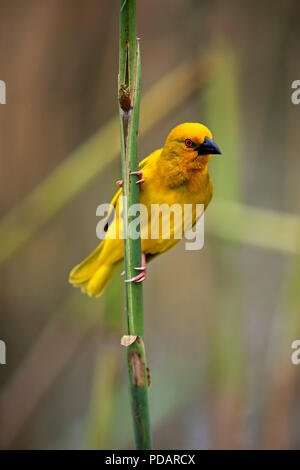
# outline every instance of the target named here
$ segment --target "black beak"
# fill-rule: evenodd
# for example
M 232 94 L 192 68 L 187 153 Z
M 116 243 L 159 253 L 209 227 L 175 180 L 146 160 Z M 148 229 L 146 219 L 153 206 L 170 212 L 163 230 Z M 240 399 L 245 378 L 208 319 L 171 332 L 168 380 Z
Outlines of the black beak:
M 221 154 L 221 152 L 217 144 L 211 139 L 207 137 L 205 137 L 203 144 L 201 144 L 197 149 L 199 157 L 201 155 L 217 154 Z

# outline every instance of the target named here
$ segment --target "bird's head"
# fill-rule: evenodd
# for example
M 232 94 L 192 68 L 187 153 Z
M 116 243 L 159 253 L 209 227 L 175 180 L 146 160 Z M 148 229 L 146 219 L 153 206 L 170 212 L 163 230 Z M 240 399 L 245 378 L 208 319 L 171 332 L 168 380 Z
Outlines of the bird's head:
M 171 158 L 182 159 L 182 163 L 191 169 L 202 169 L 206 167 L 212 155 L 222 153 L 216 143 L 212 139 L 212 135 L 209 129 L 205 126 L 199 123 L 183 123 L 173 129 L 168 136 L 164 146 L 164 153 Z

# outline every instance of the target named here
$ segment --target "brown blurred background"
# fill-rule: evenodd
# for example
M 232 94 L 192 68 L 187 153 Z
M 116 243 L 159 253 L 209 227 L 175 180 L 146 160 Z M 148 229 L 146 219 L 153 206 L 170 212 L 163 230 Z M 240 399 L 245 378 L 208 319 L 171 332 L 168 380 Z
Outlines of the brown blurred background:
M 146 347 L 152 378 L 150 401 L 154 448 L 176 449 L 229 448 L 300 448 L 300 366 L 291 364 L 291 341 L 300 339 L 299 282 L 300 269 L 299 168 L 299 106 L 291 104 L 291 83 L 299 77 L 300 4 L 297 0 L 253 1 L 183 0 L 138 0 L 138 28 L 142 51 L 142 94 L 148 100 L 141 105 L 140 159 L 162 145 L 170 128 L 183 121 L 199 121 L 209 126 L 224 154 L 209 164 L 216 192 L 205 219 L 205 245 L 203 251 L 185 251 L 183 242 L 151 264 L 144 288 Z M 39 449 L 132 448 L 132 432 L 124 351 L 118 343 L 124 331 L 122 279 L 117 275 L 104 298 L 91 300 L 70 287 L 67 280 L 70 269 L 96 246 L 96 207 L 102 202 L 109 202 L 116 188 L 114 182 L 120 175 L 117 120 L 117 95 L 119 2 L 100 0 L 3 0 L 0 5 L 0 79 L 7 83 L 7 104 L 0 106 L 0 291 L 1 299 L 0 338 L 7 343 L 7 365 L 0 365 L 0 448 Z

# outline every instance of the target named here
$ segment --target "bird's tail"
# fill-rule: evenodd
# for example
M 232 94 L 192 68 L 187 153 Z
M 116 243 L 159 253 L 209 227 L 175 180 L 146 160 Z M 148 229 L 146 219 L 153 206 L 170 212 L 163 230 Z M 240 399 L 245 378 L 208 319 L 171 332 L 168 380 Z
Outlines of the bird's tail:
M 81 287 L 82 292 L 86 293 L 92 297 L 100 297 L 103 293 L 107 285 L 120 263 L 119 261 L 113 264 L 103 264 L 100 260 L 100 255 L 104 245 L 103 241 L 89 256 L 78 265 L 74 267 L 69 276 L 69 282 L 76 287 Z

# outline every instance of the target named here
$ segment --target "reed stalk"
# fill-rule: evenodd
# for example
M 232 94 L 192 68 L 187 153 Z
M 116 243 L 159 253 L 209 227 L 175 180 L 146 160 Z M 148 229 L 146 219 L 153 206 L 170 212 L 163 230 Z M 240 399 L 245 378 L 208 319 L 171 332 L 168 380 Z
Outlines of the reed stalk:
M 139 203 L 139 185 L 135 184 L 140 177 L 131 173 L 138 171 L 137 148 L 137 139 L 139 120 L 141 63 L 139 43 L 136 37 L 136 0 L 120 0 L 120 45 L 119 68 L 119 104 L 123 195 L 124 250 L 125 279 L 128 280 L 136 276 L 138 272 L 135 268 L 142 266 L 141 245 L 141 240 L 131 236 L 130 223 L 134 216 L 130 214 L 130 208 L 134 205 Z M 151 439 L 149 417 L 148 394 L 148 385 L 144 341 L 143 300 L 142 283 L 129 282 L 125 284 L 125 311 L 127 323 L 127 337 L 134 337 L 135 341 L 127 346 L 127 359 L 132 412 L 135 438 L 135 445 L 137 449 L 151 449 Z

